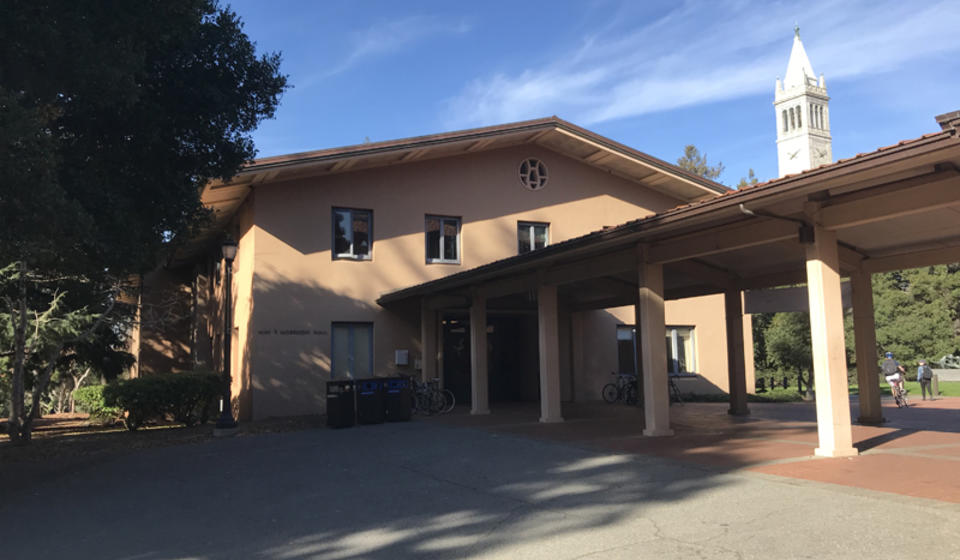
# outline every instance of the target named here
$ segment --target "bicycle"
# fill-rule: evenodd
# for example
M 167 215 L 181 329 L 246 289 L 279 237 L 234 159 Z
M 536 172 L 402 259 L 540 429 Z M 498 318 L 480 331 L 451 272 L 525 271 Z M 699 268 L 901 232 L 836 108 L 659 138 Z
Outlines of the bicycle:
M 451 412 L 455 406 L 455 395 L 449 390 L 439 388 L 439 379 L 435 379 L 425 382 L 411 379 L 412 396 L 412 409 L 413 413 L 428 414 L 439 414 Z
M 637 403 L 638 396 L 637 379 L 635 374 L 617 374 L 615 371 L 610 373 L 618 377 L 616 383 L 608 383 L 602 389 L 601 393 L 604 401 L 611 404 L 620 401 L 630 405 Z
M 891 385 L 891 391 L 893 395 L 895 402 L 899 408 L 905 408 L 909 406 L 906 395 L 907 391 L 905 387 L 902 389 L 900 383 L 895 383 Z

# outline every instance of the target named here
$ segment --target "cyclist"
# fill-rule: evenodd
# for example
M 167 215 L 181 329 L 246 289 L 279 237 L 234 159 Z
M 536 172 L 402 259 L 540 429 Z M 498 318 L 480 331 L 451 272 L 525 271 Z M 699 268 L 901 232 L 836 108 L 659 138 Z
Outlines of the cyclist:
M 885 358 L 881 365 L 881 370 L 891 388 L 891 395 L 896 395 L 895 387 L 902 393 L 904 388 L 903 382 L 906 371 L 894 358 L 892 352 L 885 352 Z

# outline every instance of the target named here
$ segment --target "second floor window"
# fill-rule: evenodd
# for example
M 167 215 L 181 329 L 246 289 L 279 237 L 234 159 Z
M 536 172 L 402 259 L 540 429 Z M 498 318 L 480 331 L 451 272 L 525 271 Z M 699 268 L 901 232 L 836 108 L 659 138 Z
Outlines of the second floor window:
M 332 217 L 333 225 L 333 255 L 335 259 L 344 259 L 367 260 L 371 258 L 372 235 L 372 211 L 366 210 L 339 208 L 334 208 Z
M 460 218 L 427 215 L 425 223 L 426 241 L 426 262 L 431 263 L 460 263 L 460 229 L 461 223 Z
M 518 222 L 518 250 L 519 254 L 546 247 L 548 244 L 549 225 L 544 223 L 522 222 Z

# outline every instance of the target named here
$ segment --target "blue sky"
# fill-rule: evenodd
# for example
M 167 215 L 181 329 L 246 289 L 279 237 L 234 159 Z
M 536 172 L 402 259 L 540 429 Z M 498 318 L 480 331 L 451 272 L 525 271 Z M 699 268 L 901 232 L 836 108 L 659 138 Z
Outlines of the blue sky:
M 938 130 L 933 116 L 960 109 L 960 1 L 749 2 L 745 1 L 486 1 L 482 2 L 225 0 L 242 18 L 247 32 L 262 51 L 280 51 L 292 88 L 284 96 L 275 119 L 264 123 L 254 135 L 261 157 L 421 135 L 554 115 L 673 163 L 687 144 L 695 144 L 713 162 L 722 161 L 727 168 L 720 181 L 732 186 L 753 167 L 761 181 L 777 176 L 775 115 L 772 105 L 775 79 L 785 73 L 796 21 L 815 72 L 824 74 L 829 94 L 834 159 L 844 158 Z

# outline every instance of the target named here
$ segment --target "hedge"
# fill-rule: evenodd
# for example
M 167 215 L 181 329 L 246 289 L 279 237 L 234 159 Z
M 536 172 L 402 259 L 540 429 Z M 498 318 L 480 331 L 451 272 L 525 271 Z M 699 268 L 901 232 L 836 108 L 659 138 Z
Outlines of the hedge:
M 91 418 L 103 422 L 111 422 L 116 420 L 120 416 L 121 410 L 113 406 L 107 406 L 104 397 L 105 385 L 91 385 L 78 388 L 74 391 L 73 396 L 75 404 L 81 411 L 89 413 Z
M 219 375 L 205 372 L 193 372 L 152 375 L 116 382 L 107 386 L 104 395 L 107 405 L 115 406 L 126 412 L 125 425 L 133 432 L 150 420 L 162 420 L 169 417 L 188 426 L 207 422 L 215 409 L 217 401 L 223 390 L 223 380 Z

